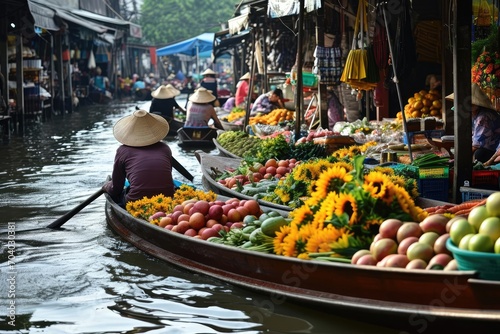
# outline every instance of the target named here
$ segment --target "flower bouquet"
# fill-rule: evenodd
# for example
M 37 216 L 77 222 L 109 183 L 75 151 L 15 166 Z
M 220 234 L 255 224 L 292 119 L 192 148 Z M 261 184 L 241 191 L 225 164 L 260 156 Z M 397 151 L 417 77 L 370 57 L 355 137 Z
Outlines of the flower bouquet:
M 290 224 L 281 228 L 274 241 L 274 250 L 276 254 L 305 259 L 319 258 L 348 259 L 359 249 L 368 249 L 378 231 L 379 225 L 388 218 L 419 222 L 427 216 L 426 212 L 415 204 L 413 198 L 400 182 L 393 181 L 391 177 L 380 171 L 373 170 L 365 172 L 363 166 L 364 156 L 359 155 L 354 158 L 352 171 L 343 162 L 324 170 L 314 184 L 314 190 L 304 204 L 291 212 L 290 216 L 292 220 Z
M 494 52 L 484 51 L 479 56 L 471 69 L 472 81 L 473 83 L 477 83 L 480 87 L 490 98 L 493 104 L 496 105 L 496 98 L 500 96 L 499 80 L 500 78 L 500 52 Z

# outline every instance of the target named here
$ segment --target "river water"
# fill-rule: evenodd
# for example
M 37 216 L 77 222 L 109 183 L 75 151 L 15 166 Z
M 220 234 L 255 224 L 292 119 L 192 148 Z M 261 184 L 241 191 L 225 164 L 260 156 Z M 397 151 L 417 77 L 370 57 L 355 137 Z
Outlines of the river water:
M 112 127 L 117 120 L 133 111 L 136 104 L 122 103 L 105 106 L 87 106 L 69 114 L 54 116 L 47 122 L 28 124 L 25 136 L 12 136 L 10 143 L 0 146 L 0 271 L 0 333 L 297 333 L 398 333 L 393 330 L 341 318 L 331 314 L 290 303 L 272 304 L 269 297 L 239 288 L 223 281 L 190 272 L 148 256 L 115 235 L 106 225 L 104 210 L 105 198 L 101 196 L 64 224 L 61 230 L 47 230 L 46 226 L 72 209 L 98 190 L 111 172 L 114 154 L 119 145 L 112 135 Z M 201 172 L 193 151 L 182 150 L 175 140 L 169 142 L 174 155 L 195 177 L 193 184 L 201 187 Z M 174 171 L 174 178 L 186 181 L 181 175 Z M 148 110 L 148 101 L 138 105 Z

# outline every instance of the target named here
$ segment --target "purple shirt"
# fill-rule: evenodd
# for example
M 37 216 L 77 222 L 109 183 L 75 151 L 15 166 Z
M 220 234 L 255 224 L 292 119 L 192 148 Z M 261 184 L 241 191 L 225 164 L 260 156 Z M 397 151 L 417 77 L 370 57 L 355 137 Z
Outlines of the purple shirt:
M 472 146 L 479 147 L 493 151 L 495 151 L 500 144 L 500 115 L 494 111 L 490 111 L 480 110 L 477 115 L 473 117 L 473 125 Z
M 130 189 L 126 196 L 126 202 L 133 201 L 141 199 L 145 196 L 150 197 L 162 194 L 166 196 L 173 196 L 174 192 L 174 187 L 172 175 L 172 153 L 170 147 L 162 141 L 148 146 L 140 147 L 134 147 L 122 145 L 118 148 L 115 157 L 112 176 L 112 183 L 107 184 L 106 190 L 115 200 L 120 198 L 126 177 L 130 184 Z

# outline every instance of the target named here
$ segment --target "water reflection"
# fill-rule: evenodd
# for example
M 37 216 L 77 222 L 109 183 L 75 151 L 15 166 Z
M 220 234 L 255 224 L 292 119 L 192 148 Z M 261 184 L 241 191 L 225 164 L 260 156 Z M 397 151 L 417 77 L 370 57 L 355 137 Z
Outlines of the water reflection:
M 95 106 L 42 123 L 29 126 L 24 137 L 13 136 L 10 143 L 0 147 L 0 241 L 2 246 L 0 256 L 2 275 L 6 272 L 9 253 L 7 247 L 7 224 L 15 227 L 15 299 L 8 298 L 6 280 L 0 281 L 0 305 L 7 305 L 14 299 L 16 307 L 16 322 L 14 327 L 9 325 L 2 310 L 0 314 L 0 331 L 26 333 L 262 333 L 388 333 L 385 329 L 347 320 L 294 304 L 284 303 L 267 309 L 268 296 L 254 293 L 206 276 L 191 273 L 148 256 L 122 240 L 106 227 L 104 211 L 104 197 L 98 198 L 65 224 L 61 230 L 47 230 L 46 226 L 85 200 L 99 188 L 111 171 L 115 152 L 118 145 L 111 132 L 114 122 L 134 110 L 135 104 L 121 104 L 109 106 Z M 175 156 L 195 177 L 193 183 L 201 188 L 201 172 L 192 150 L 181 149 L 175 141 L 169 143 Z M 174 171 L 174 177 L 184 180 L 181 175 Z

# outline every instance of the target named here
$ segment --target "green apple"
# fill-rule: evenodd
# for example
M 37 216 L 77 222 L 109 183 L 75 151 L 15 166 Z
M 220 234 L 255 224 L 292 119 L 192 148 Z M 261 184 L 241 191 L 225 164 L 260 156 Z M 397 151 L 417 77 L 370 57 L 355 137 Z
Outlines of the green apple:
M 490 215 L 488 211 L 484 205 L 474 207 L 470 212 L 467 219 L 471 225 L 475 227 L 476 231 L 480 229 L 479 228 L 481 224 L 486 218 L 490 217 Z
M 494 245 L 492 240 L 488 235 L 482 234 L 475 234 L 470 238 L 469 243 L 469 249 L 470 251 L 483 252 L 493 252 L 493 247 Z
M 490 195 L 489 195 L 487 199 L 486 198 L 486 203 L 485 205 L 491 217 L 492 216 L 500 217 L 500 192 L 496 192 Z
M 464 235 L 476 233 L 475 228 L 465 219 L 462 220 L 458 220 L 456 221 L 451 225 L 449 234 L 451 239 L 454 244 L 455 245 L 459 245 L 461 240 Z
M 500 238 L 500 218 L 496 217 L 489 217 L 484 220 L 480 226 L 479 230 L 478 231 L 479 234 L 483 234 L 489 236 L 493 243 L 499 238 Z
M 496 254 L 500 254 L 500 238 L 498 238 L 495 243 L 494 246 L 494 251 Z
M 458 248 L 465 250 L 468 250 L 469 248 L 469 244 L 471 237 L 475 235 L 476 234 L 470 233 L 472 234 L 468 234 L 462 237 L 458 246 Z
M 422 234 L 419 239 L 419 242 L 422 242 L 430 245 L 433 249 L 435 241 L 439 238 L 439 234 L 435 232 L 431 231 L 430 231 Z

